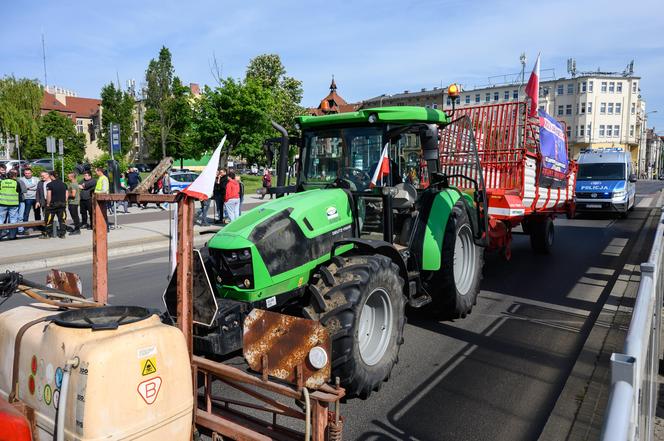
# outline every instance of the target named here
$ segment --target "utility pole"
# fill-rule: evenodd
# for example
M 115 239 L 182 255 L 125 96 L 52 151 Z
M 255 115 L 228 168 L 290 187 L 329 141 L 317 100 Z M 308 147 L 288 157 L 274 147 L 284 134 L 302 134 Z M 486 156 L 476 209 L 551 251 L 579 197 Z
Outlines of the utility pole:
M 41 36 L 42 44 L 43 61 L 44 77 L 44 88 L 46 89 L 48 85 L 47 78 L 46 62 L 45 47 L 45 43 L 44 34 L 43 31 Z

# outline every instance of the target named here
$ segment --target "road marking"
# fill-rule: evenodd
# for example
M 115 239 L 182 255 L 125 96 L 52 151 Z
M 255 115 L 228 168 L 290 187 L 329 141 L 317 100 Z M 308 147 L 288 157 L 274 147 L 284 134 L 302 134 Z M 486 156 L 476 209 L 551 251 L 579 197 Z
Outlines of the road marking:
M 653 199 L 652 197 L 645 197 L 647 198 L 643 198 L 636 206 L 638 208 L 648 208 L 651 206 Z

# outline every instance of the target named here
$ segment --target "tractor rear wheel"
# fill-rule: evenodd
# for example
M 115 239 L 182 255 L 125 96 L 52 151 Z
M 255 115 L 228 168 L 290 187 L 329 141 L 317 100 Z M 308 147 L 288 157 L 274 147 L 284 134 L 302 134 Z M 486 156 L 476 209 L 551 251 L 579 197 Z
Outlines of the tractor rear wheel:
M 529 222 L 530 240 L 532 249 L 539 253 L 546 254 L 550 253 L 554 243 L 555 234 L 554 231 L 554 224 L 552 218 L 548 217 L 540 220 L 533 220 Z
M 471 312 L 472 308 L 476 303 L 482 277 L 483 259 L 483 248 L 476 245 L 474 241 L 473 230 L 463 200 L 459 200 L 454 206 L 447 223 L 442 245 L 441 268 L 437 271 L 431 273 L 426 283 L 427 289 L 432 296 L 433 306 L 432 310 L 436 316 L 447 318 L 463 318 Z
M 329 330 L 332 342 L 332 377 L 339 377 L 347 395 L 366 398 L 386 381 L 398 359 L 398 353 L 403 340 L 403 332 L 405 321 L 405 299 L 403 293 L 403 280 L 399 275 L 399 269 L 389 258 L 380 255 L 366 256 L 334 257 L 329 265 L 320 268 L 310 288 L 310 305 L 304 308 L 305 316 L 318 320 Z

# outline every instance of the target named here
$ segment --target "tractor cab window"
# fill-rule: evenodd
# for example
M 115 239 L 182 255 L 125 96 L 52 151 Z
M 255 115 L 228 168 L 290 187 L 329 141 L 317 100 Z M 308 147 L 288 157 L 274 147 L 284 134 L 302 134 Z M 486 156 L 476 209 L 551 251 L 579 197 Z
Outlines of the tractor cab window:
M 338 180 L 346 181 L 354 192 L 368 190 L 372 175 L 378 164 L 383 146 L 382 147 L 383 126 L 370 127 L 342 128 L 305 132 L 304 137 L 305 147 L 303 151 L 303 161 L 304 165 L 303 185 L 311 187 L 330 184 Z
M 426 168 L 426 164 L 422 159 L 422 151 L 420 137 L 415 133 L 404 133 L 397 139 L 391 141 L 389 154 L 391 161 L 391 166 L 396 169 L 393 172 L 392 185 L 396 185 L 402 182 L 411 184 L 417 189 L 426 188 L 428 180 Z

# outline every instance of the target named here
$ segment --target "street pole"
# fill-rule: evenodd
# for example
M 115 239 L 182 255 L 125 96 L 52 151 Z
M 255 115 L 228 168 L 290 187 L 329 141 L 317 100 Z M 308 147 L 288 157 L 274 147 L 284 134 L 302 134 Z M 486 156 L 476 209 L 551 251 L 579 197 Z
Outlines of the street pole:
M 19 141 L 19 136 L 17 135 L 15 135 L 15 142 L 19 164 L 19 177 L 22 176 L 22 168 L 21 157 Z
M 114 155 L 113 132 L 112 128 L 114 123 L 109 123 L 109 144 L 110 142 L 109 149 L 110 153 L 111 161 L 114 161 Z M 113 200 L 114 218 L 113 229 L 118 229 L 117 214 L 117 203 Z M 109 183 L 109 194 L 110 192 L 110 181 Z M 115 182 L 115 175 L 113 178 Z

